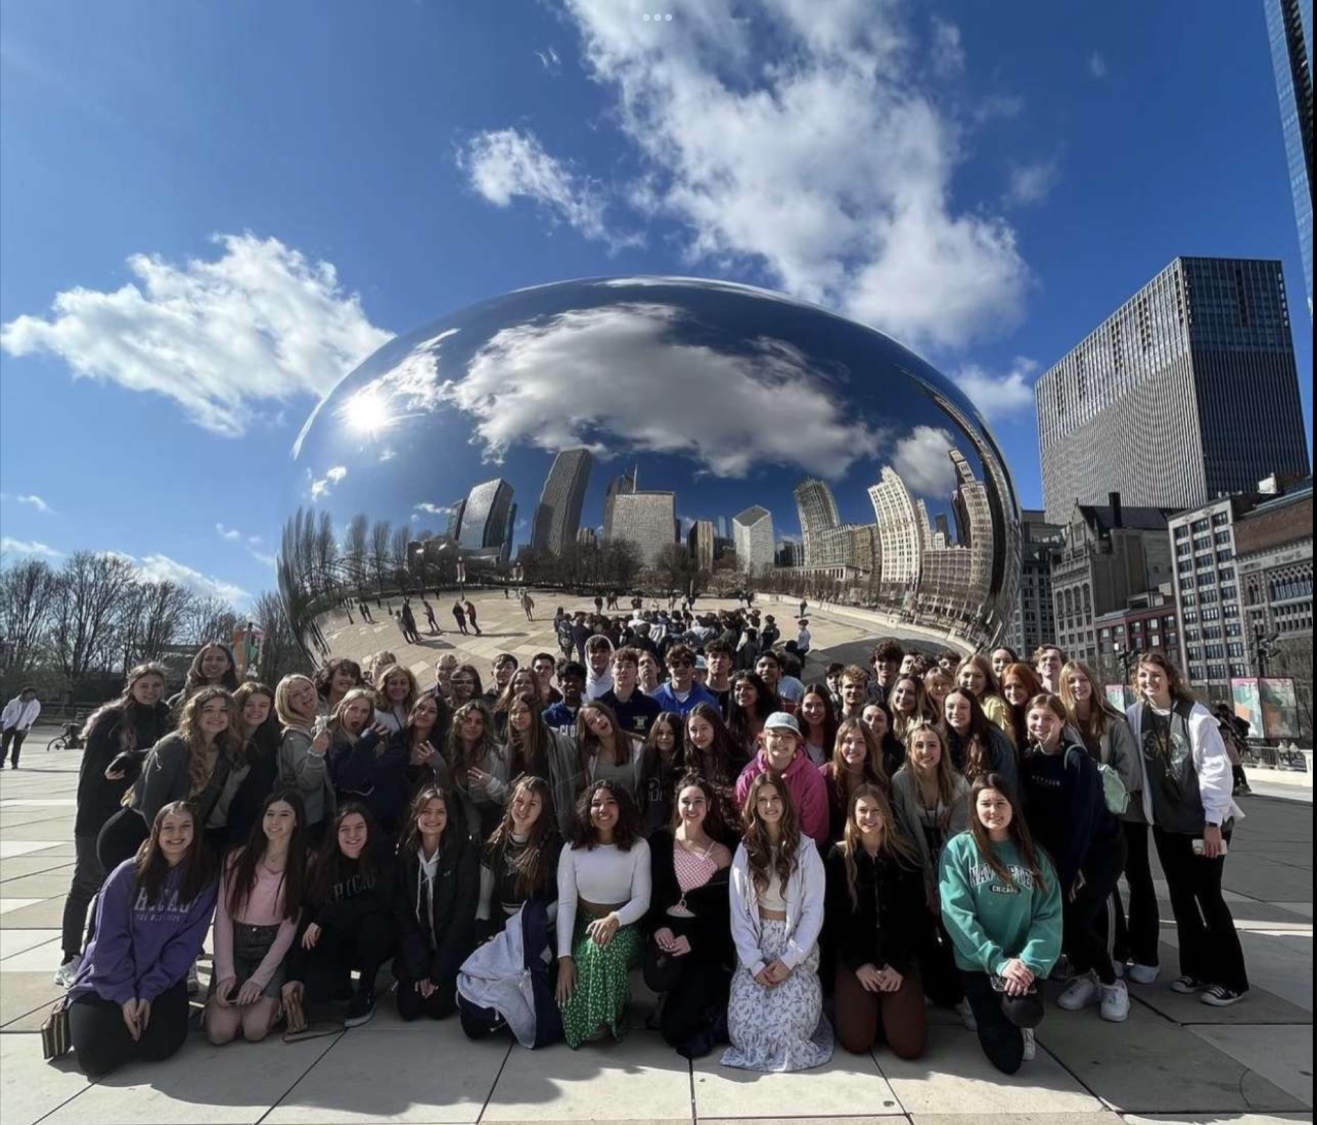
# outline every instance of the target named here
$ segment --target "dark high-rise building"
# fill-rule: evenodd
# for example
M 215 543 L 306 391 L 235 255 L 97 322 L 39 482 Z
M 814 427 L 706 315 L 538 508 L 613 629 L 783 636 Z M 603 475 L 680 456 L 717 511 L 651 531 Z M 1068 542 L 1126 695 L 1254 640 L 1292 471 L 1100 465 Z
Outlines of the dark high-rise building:
M 1051 572 L 1053 563 L 1058 560 L 1065 544 L 1064 528 L 1046 521 L 1042 510 L 1023 509 L 1021 513 L 1021 573 L 1019 603 L 1009 642 L 1025 660 L 1042 643 L 1053 640 L 1056 635 Z
M 1066 525 L 1076 504 L 1099 504 L 1118 491 L 1131 507 L 1191 508 L 1220 494 L 1244 490 L 1269 473 L 1307 473 L 1308 452 L 1284 281 L 1279 261 L 1181 257 L 1174 261 L 1037 381 L 1035 392 L 1047 521 Z
M 533 525 L 531 544 L 534 549 L 560 556 L 567 545 L 575 542 L 580 525 L 580 517 L 593 463 L 593 456 L 587 449 L 579 448 L 558 452 L 543 488 Z
M 1312 56 L 1313 0 L 1264 0 L 1289 176 L 1300 242 L 1310 316 L 1313 308 L 1312 244 L 1312 195 L 1313 117 Z
M 511 484 L 500 477 L 474 486 L 467 497 L 459 535 L 459 544 L 466 551 L 500 557 L 505 560 L 511 548 L 511 537 L 515 508 L 512 502 L 513 489 Z

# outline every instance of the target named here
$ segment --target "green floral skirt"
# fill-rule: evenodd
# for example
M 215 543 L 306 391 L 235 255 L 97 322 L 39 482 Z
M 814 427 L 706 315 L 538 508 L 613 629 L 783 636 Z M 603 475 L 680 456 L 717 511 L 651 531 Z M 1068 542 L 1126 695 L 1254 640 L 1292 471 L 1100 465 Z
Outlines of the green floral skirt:
M 561 1009 L 564 1037 L 570 1047 L 575 1048 L 605 1032 L 620 1040 L 628 1030 L 627 1013 L 630 997 L 629 971 L 640 964 L 643 942 L 638 927 L 634 925 L 621 927 L 607 946 L 599 946 L 588 936 L 586 929 L 589 919 L 578 915 L 573 940 L 572 951 L 577 973 L 576 989 L 570 1000 Z

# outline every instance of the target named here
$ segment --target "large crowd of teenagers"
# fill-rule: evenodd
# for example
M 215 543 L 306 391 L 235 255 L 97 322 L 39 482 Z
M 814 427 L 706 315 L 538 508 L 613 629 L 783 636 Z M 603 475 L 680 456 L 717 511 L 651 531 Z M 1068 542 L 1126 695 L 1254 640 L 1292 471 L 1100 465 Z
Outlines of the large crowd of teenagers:
M 67 1024 L 79 1067 L 97 1077 L 130 1060 L 164 1060 L 185 1045 L 202 944 L 213 924 L 213 958 L 201 1026 L 210 1043 L 310 1035 L 326 1025 L 358 1027 L 388 1003 L 404 1021 L 454 1018 L 471 1038 L 510 1035 L 527 1048 L 621 1038 L 628 1033 L 633 970 L 659 998 L 647 1025 L 679 1054 L 766 1073 L 814 1068 L 842 1049 L 917 1058 L 927 1049 L 929 1005 L 955 1009 L 997 1069 L 1010 1075 L 1033 1056 L 1048 977 L 1059 1008 L 1120 1022 L 1131 1012 L 1127 981 L 1153 986 L 1160 976 L 1159 907 L 1150 866 L 1150 839 L 1164 872 L 1179 938 L 1173 990 L 1224 1007 L 1248 993 L 1243 953 L 1220 883 L 1234 822 L 1231 728 L 1200 702 L 1164 655 L 1143 654 L 1132 669 L 1133 706 L 1116 710 L 1091 669 L 1048 644 L 1024 660 L 1009 649 L 929 655 L 879 641 L 867 666 L 833 664 L 813 683 L 800 675 L 807 626 L 784 643 L 776 624 L 749 608 L 702 619 L 565 615 L 560 654 L 498 655 L 488 670 L 443 654 L 428 685 L 386 651 L 363 662 L 330 658 L 314 675 L 240 684 L 224 645 L 204 645 L 172 699 L 159 664 L 133 668 L 122 696 L 90 717 L 77 795 L 76 866 L 62 921 Z

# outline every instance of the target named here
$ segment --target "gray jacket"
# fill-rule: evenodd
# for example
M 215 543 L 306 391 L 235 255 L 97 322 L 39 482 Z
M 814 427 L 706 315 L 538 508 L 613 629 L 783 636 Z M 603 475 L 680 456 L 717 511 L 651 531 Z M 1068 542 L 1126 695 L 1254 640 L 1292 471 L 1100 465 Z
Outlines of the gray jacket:
M 1122 820 L 1142 824 L 1148 823 L 1143 808 L 1143 797 L 1145 776 L 1143 758 L 1132 729 L 1125 718 L 1112 716 L 1100 743 L 1100 762 L 1114 769 L 1124 784 L 1129 796 L 1129 804 L 1125 813 L 1120 815 Z
M 918 784 L 908 766 L 902 766 L 891 779 L 893 811 L 907 837 L 918 852 L 927 888 L 936 894 L 938 882 L 940 854 L 933 856 L 923 829 L 918 798 Z M 963 776 L 955 774 L 956 792 L 950 807 L 946 810 L 947 820 L 943 833 L 945 841 L 968 829 L 968 797 L 970 786 Z
M 160 809 L 174 801 L 191 801 L 195 805 L 192 783 L 190 772 L 190 749 L 182 734 L 172 733 L 159 741 L 149 752 L 133 791 L 131 806 L 143 816 L 148 825 L 152 824 Z M 197 813 L 211 819 L 211 808 L 227 811 L 233 797 L 251 769 L 245 762 L 239 767 L 230 767 L 217 799 L 206 808 L 197 808 Z M 224 819 L 221 815 L 220 823 L 201 827 L 224 827 Z
M 295 727 L 285 727 L 278 755 L 278 775 L 280 785 L 296 790 L 304 801 L 308 826 L 316 825 L 333 816 L 337 810 L 336 796 L 328 766 L 328 754 L 315 754 L 311 749 L 313 734 L 307 730 Z

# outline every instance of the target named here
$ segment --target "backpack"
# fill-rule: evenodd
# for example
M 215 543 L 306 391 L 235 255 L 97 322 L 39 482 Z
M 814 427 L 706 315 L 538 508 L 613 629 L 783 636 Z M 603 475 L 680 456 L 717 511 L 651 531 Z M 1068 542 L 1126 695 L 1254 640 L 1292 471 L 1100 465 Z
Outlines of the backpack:
M 1100 777 L 1104 804 L 1108 812 L 1118 816 L 1126 812 L 1129 805 L 1129 795 L 1124 782 L 1117 771 L 1108 764 L 1094 762 Z M 1086 751 L 1073 745 L 1068 753 L 1093 761 Z

